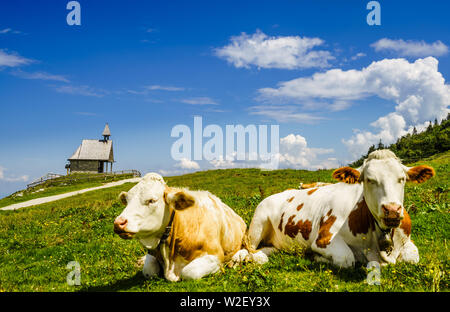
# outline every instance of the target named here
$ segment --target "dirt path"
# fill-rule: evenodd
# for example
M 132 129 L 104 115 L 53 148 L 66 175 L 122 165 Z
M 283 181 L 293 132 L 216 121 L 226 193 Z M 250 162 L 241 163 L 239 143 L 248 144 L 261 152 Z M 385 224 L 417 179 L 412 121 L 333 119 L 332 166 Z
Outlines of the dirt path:
M 132 182 L 130 183 L 139 182 L 142 178 L 133 178 L 131 179 L 126 179 L 114 182 L 111 182 L 101 186 L 84 189 L 70 192 L 62 194 L 45 197 L 34 199 L 27 201 L 15 204 L 0 208 L 0 210 L 14 210 L 26 207 L 37 205 L 54 201 L 73 196 L 81 194 L 87 192 L 100 189 L 112 187 L 124 184 L 125 183 Z

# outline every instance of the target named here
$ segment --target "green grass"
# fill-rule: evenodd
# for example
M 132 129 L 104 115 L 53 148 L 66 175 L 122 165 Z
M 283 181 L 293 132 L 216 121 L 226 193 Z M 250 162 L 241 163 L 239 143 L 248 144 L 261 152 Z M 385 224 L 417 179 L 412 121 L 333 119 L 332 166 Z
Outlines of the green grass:
M 88 174 L 73 174 L 69 176 L 73 178 L 80 177 L 82 179 L 78 181 L 76 180 L 69 182 L 65 180 L 66 176 L 50 180 L 43 184 L 27 189 L 16 192 L 4 198 L 0 199 L 0 208 L 26 201 L 38 198 L 56 195 L 93 187 L 100 186 L 107 183 L 124 179 L 131 178 L 133 175 L 127 174 L 104 177 L 102 174 L 97 177 L 94 173 L 89 175 L 89 181 L 82 178 L 88 177 Z
M 119 186 L 88 193 L 54 202 L 15 211 L 0 211 L 0 291 L 242 291 L 449 291 L 449 254 L 447 243 L 450 234 L 449 227 L 450 222 L 448 194 L 450 153 L 446 152 L 419 163 L 433 165 L 438 176 L 421 185 L 408 185 L 406 189 L 405 204 L 411 215 L 413 227 L 412 238 L 419 249 L 421 261 L 416 265 L 402 263 L 383 267 L 381 273 L 381 286 L 369 285 L 365 282 L 367 271 L 362 264 L 350 269 L 339 269 L 327 264 L 316 263 L 306 254 L 280 252 L 271 256 L 267 264 L 260 266 L 248 263 L 236 268 L 225 267 L 223 271 L 196 281 L 167 282 L 164 278 L 145 280 L 135 262 L 146 252 L 137 241 L 123 240 L 113 233 L 113 220 L 124 208 L 117 198 L 118 194 L 131 188 L 134 184 L 129 183 Z M 255 208 L 263 198 L 288 188 L 297 188 L 300 182 L 331 181 L 331 170 L 315 171 L 284 170 L 262 171 L 254 169 L 230 169 L 201 172 L 166 179 L 169 185 L 208 190 L 215 194 L 236 211 L 249 224 Z M 66 267 L 67 263 L 74 260 L 81 264 L 81 286 L 68 286 L 65 279 L 69 271 Z

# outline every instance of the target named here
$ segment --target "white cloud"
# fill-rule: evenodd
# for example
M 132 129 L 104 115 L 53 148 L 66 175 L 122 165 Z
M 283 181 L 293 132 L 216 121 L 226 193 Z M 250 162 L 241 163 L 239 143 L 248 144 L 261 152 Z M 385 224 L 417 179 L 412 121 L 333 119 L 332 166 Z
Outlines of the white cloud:
M 361 70 L 352 70 L 344 71 L 340 69 L 335 69 L 322 73 L 317 73 L 309 78 L 300 78 L 281 83 L 279 88 L 266 88 L 258 90 L 262 96 L 268 98 L 277 98 L 297 100 L 320 100 L 335 106 L 337 101 L 343 101 L 341 106 L 348 107 L 352 101 L 373 96 L 377 96 L 383 99 L 393 101 L 397 104 L 396 111 L 402 115 L 408 123 L 416 123 L 446 115 L 449 98 L 449 85 L 446 85 L 443 76 L 438 70 L 438 61 L 432 57 L 418 59 L 413 64 L 404 59 L 385 59 L 371 64 Z
M 366 152 L 369 146 L 378 143 L 380 138 L 384 144 L 394 143 L 396 139 L 411 131 L 415 125 L 419 130 L 426 127 L 428 121 L 436 118 L 441 121 L 449 112 L 448 107 L 450 103 L 450 86 L 446 84 L 442 75 L 438 70 L 438 61 L 432 57 L 420 59 L 412 63 L 402 60 L 381 61 L 374 65 L 372 74 L 364 79 L 374 81 L 373 93 L 384 99 L 392 100 L 396 103 L 395 111 L 379 118 L 369 125 L 375 129 L 371 131 L 362 131 L 356 130 L 354 135 L 349 140 L 343 140 L 354 158 L 358 157 Z
M 219 159 L 214 159 L 208 162 L 213 166 L 213 167 L 217 169 L 234 168 L 245 165 L 245 161 L 241 161 L 239 165 L 235 159 L 236 155 L 236 153 L 232 153 L 234 154 L 229 157 L 224 158 L 221 154 L 218 158 Z
M 361 98 L 369 94 L 366 90 L 362 88 L 365 82 L 361 71 L 355 70 L 344 71 L 340 69 L 334 69 L 321 73 L 316 73 L 311 77 L 301 78 L 279 83 L 277 88 L 262 88 L 258 90 L 260 95 L 259 100 L 273 100 L 290 101 L 298 103 L 314 100 L 353 100 Z
M 324 41 L 319 38 L 312 38 L 296 36 L 286 36 L 270 37 L 258 30 L 255 34 L 251 35 L 244 33 L 238 36 L 234 36 L 230 38 L 231 43 L 223 47 L 215 49 L 215 54 L 219 57 L 224 59 L 238 68 L 248 68 L 252 65 L 263 68 L 297 69 L 317 67 L 328 67 L 330 60 L 335 59 L 329 51 L 321 50 L 313 50 L 315 47 L 323 45 Z
M 19 70 L 17 70 L 10 73 L 14 75 L 21 78 L 27 79 L 46 80 L 51 81 L 70 82 L 67 78 L 61 75 L 56 75 L 45 72 L 36 72 L 30 73 Z
M 194 170 L 196 169 L 200 169 L 200 167 L 198 163 L 194 161 L 184 158 L 182 158 L 180 162 L 174 166 L 176 167 L 184 169 Z
M 270 159 L 262 159 L 255 153 L 251 155 L 247 152 L 244 153 L 242 160 L 237 158 L 238 155 L 236 151 L 233 151 L 225 157 L 221 155 L 216 159 L 210 160 L 209 163 L 215 169 L 243 168 L 266 168 L 269 164 Z M 255 160 L 249 160 L 251 159 L 257 159 Z
M 302 113 L 298 112 L 297 108 L 293 106 L 275 105 L 259 105 L 255 106 L 249 107 L 249 114 L 253 115 L 257 115 L 269 118 L 281 123 L 285 123 L 292 122 L 312 124 L 325 118 L 311 114 L 307 113 Z
M 335 168 L 339 166 L 335 157 L 325 157 L 322 155 L 327 155 L 333 153 L 334 149 L 316 148 L 309 148 L 306 139 L 302 136 L 298 134 L 290 134 L 280 139 L 280 154 L 279 160 L 281 168 L 310 169 L 316 169 Z
M 4 50 L 0 49 L 0 66 L 15 67 L 32 63 L 33 61 L 29 59 L 23 57 L 17 54 L 9 53 L 8 53 Z
M 330 168 L 335 168 L 339 166 L 337 159 L 329 155 L 335 152 L 333 149 L 319 148 L 314 148 L 308 147 L 307 141 L 303 136 L 296 134 L 290 134 L 285 137 L 281 138 L 279 144 L 279 152 L 273 155 L 273 157 L 278 159 L 278 168 L 308 169 L 312 170 Z M 245 152 L 245 159 L 241 160 L 237 160 L 237 152 L 233 152 L 226 157 L 221 156 L 217 159 L 209 161 L 209 164 L 215 169 L 238 168 L 267 168 L 278 169 L 268 166 L 269 159 L 263 160 L 259 155 L 253 155 L 253 158 L 258 160 L 250 160 L 249 154 Z
M 187 104 L 196 105 L 218 105 L 218 103 L 214 100 L 208 97 L 196 97 L 194 98 L 184 99 L 180 101 Z
M 63 93 L 75 95 L 89 96 L 98 97 L 102 97 L 107 94 L 108 94 L 108 92 L 104 90 L 95 89 L 91 87 L 84 85 L 80 86 L 66 85 L 68 86 L 64 86 L 56 87 L 55 90 L 60 93 Z
M 4 171 L 6 170 L 4 167 L 0 166 L 0 181 L 13 182 L 26 182 L 29 180 L 29 176 L 27 175 L 23 175 L 19 177 L 13 176 L 8 176 L 10 177 L 5 176 Z
M 397 138 L 403 136 L 408 132 L 405 129 L 406 123 L 403 117 L 395 113 L 391 113 L 386 116 L 381 117 L 370 125 L 379 131 L 375 133 L 370 131 L 362 131 L 355 128 L 353 136 L 349 139 L 342 141 L 347 147 L 352 157 L 355 159 L 366 153 L 370 146 L 378 144 L 380 140 L 385 144 L 393 143 Z
M 126 92 L 131 94 L 138 95 L 145 95 L 149 93 L 146 91 L 138 91 L 130 89 L 129 89 L 127 90 L 126 91 Z
M 230 110 L 219 109 L 211 108 L 206 108 L 202 111 L 204 112 L 213 113 L 223 113 L 230 112 Z
M 370 45 L 377 51 L 391 51 L 397 53 L 401 56 L 421 57 L 434 56 L 440 56 L 444 55 L 448 53 L 448 47 L 444 43 L 439 40 L 435 42 L 430 44 L 423 41 L 405 41 L 401 39 L 397 40 L 387 39 L 389 38 L 383 38 Z
M 366 54 L 361 52 L 359 53 L 358 53 L 350 58 L 352 59 L 350 60 L 356 60 L 360 58 L 367 56 L 366 55 Z
M 347 146 L 353 157 L 357 157 L 366 152 L 368 147 L 382 139 L 384 144 L 391 144 L 400 136 L 406 134 L 413 126 L 421 125 L 430 120 L 445 118 L 449 111 L 448 107 L 450 103 L 450 85 L 445 84 L 445 79 L 438 70 L 438 60 L 433 57 L 428 57 L 411 63 L 404 59 L 386 59 L 374 62 L 361 70 L 348 70 L 334 69 L 305 78 L 300 78 L 280 83 L 278 88 L 265 88 L 259 90 L 262 99 L 279 99 L 288 100 L 298 103 L 316 100 L 317 108 L 332 108 L 334 105 L 336 110 L 348 108 L 356 100 L 374 96 L 395 103 L 394 111 L 378 119 L 370 124 L 376 131 L 366 131 L 356 130 L 351 138 L 343 141 Z
M 171 91 L 183 91 L 186 89 L 181 87 L 168 86 L 154 85 L 149 85 L 151 86 L 146 86 L 145 89 L 150 90 L 154 90 Z
M 20 34 L 23 32 L 16 30 L 14 30 L 10 28 L 6 28 L 1 30 L 0 29 L 0 34 L 6 34 L 10 33 L 15 34 Z

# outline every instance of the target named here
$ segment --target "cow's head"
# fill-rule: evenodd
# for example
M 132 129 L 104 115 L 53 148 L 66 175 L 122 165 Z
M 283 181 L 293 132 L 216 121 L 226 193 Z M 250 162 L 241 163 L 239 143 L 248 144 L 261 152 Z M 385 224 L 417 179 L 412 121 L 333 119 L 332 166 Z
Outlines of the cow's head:
M 184 209 L 191 206 L 195 203 L 195 199 L 185 191 L 170 188 L 166 184 L 161 176 L 155 173 L 149 173 L 136 185 L 127 192 L 120 193 L 119 198 L 126 207 L 118 217 L 114 220 L 114 231 L 122 238 L 126 239 L 137 238 L 146 248 L 151 249 L 156 248 L 165 229 L 169 222 L 171 209 Z
M 423 165 L 412 167 L 407 167 L 401 164 L 400 160 L 396 157 L 394 153 L 388 150 L 378 150 L 371 153 L 360 168 L 356 169 L 348 167 L 339 168 L 333 172 L 333 177 L 339 181 L 351 184 L 362 183 L 364 197 L 368 207 L 374 217 L 381 228 L 386 229 L 397 227 L 403 218 L 403 210 L 404 188 L 406 181 L 417 183 L 422 183 L 435 175 L 434 169 L 428 166 Z

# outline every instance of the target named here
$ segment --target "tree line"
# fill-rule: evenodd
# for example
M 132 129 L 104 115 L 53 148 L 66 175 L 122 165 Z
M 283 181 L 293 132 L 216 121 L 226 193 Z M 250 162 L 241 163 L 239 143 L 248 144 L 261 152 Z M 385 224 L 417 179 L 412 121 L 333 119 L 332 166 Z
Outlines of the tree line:
M 435 154 L 444 152 L 450 150 L 450 113 L 439 123 L 436 118 L 434 122 L 430 122 L 426 130 L 418 132 L 415 126 L 412 132 L 401 137 L 394 143 L 390 145 L 384 145 L 380 139 L 379 144 L 370 146 L 367 153 L 357 160 L 350 164 L 351 167 L 359 167 L 372 151 L 383 149 L 389 149 L 395 153 L 404 163 L 412 163 L 424 158 L 429 157 Z

